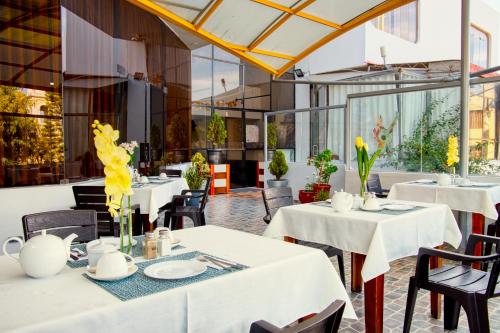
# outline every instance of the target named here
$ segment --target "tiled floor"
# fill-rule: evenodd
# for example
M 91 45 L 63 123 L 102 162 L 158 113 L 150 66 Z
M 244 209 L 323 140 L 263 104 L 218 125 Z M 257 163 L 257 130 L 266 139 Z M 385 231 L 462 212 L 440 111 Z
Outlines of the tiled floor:
M 261 218 L 266 214 L 260 191 L 248 189 L 244 189 L 227 195 L 220 195 L 210 198 L 206 208 L 207 216 L 207 223 L 261 235 L 267 226 Z M 384 332 L 401 332 L 403 323 L 407 292 L 408 278 L 415 270 L 415 258 L 411 257 L 392 262 L 390 272 L 385 277 L 384 322 Z M 412 332 L 444 332 L 442 320 L 435 320 L 430 318 L 429 309 L 429 294 L 424 291 L 420 291 L 416 307 L 412 328 Z M 341 332 L 364 332 L 364 303 L 363 294 L 352 293 L 347 289 L 358 316 L 360 320 L 343 320 L 341 327 Z M 500 332 L 500 300 L 498 299 L 489 302 L 490 320 L 491 332 Z M 466 315 L 462 312 L 460 319 L 458 332 L 468 332 Z M 350 287 L 350 254 L 345 252 L 347 281 L 348 287 Z M 337 268 L 336 260 L 332 259 L 333 265 Z

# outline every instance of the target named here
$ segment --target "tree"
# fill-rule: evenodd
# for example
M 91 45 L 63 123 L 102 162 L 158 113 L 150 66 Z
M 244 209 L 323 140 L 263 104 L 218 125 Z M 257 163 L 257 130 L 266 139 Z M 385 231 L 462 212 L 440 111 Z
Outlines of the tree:
M 212 143 L 215 148 L 224 144 L 227 137 L 227 131 L 225 127 L 224 121 L 218 113 L 214 113 L 212 116 L 207 129 L 207 139 Z
M 45 118 L 43 124 L 41 131 L 41 142 L 42 159 L 44 163 L 52 164 L 53 163 L 57 164 L 62 163 L 64 159 L 63 142 L 62 113 L 61 95 L 50 92 L 45 92 L 45 105 L 44 107 L 45 115 L 53 118 Z

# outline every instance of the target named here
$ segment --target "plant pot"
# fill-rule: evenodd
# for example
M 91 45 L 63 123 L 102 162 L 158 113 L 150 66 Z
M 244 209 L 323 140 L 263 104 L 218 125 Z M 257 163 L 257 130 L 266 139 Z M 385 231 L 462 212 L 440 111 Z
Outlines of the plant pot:
M 221 150 L 212 149 L 208 150 L 208 163 L 211 164 L 224 164 L 225 162 L 225 161 L 222 150 Z
M 284 179 L 278 180 L 274 179 L 272 179 L 267 180 L 267 183 L 270 188 L 277 188 L 288 187 L 289 181 L 288 183 L 288 179 Z
M 274 149 L 268 149 L 267 156 L 267 160 L 270 161 L 271 161 L 273 157 L 276 150 Z
M 317 183 L 313 184 L 313 193 L 315 194 L 321 191 L 325 191 L 329 193 L 330 193 L 331 187 L 331 185 L 330 184 L 322 183 Z
M 314 197 L 315 193 L 312 191 L 299 190 L 299 201 L 304 204 L 305 203 L 315 202 L 314 201 Z

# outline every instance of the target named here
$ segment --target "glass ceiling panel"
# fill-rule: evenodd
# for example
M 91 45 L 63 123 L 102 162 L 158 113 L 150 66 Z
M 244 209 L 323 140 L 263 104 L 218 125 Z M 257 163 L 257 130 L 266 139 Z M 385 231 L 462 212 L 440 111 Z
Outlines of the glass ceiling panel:
M 253 2 L 246 0 L 233 0 L 229 1 L 224 1 L 209 18 L 203 27 L 207 31 L 224 40 L 231 43 L 245 46 L 249 44 L 276 19 L 283 13 L 281 11 Z M 236 15 L 236 13 L 245 13 L 245 15 Z
M 264 41 L 263 43 L 258 47 L 267 50 L 292 55 L 296 55 L 309 46 L 315 41 L 321 39 L 329 33 L 335 31 L 335 29 L 329 27 L 300 17 L 293 16 Z M 296 32 L 291 35 L 290 31 Z
M 338 24 L 344 24 L 361 14 L 384 2 L 384 0 L 365 0 L 361 1 L 345 0 L 329 0 L 327 1 L 316 1 L 303 10 L 309 14 L 314 15 Z

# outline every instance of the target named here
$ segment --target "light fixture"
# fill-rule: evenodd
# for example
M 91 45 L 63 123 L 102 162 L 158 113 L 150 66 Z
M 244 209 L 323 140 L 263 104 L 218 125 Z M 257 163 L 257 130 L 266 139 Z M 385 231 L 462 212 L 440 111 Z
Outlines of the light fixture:
M 300 69 L 295 69 L 293 70 L 295 75 L 300 78 L 304 77 L 304 72 Z
M 384 68 L 387 69 L 386 60 L 386 50 L 385 46 L 381 46 L 380 49 L 380 54 L 383 60 Z
M 50 82 L 49 84 L 50 86 L 54 86 L 56 84 L 54 82 Z

